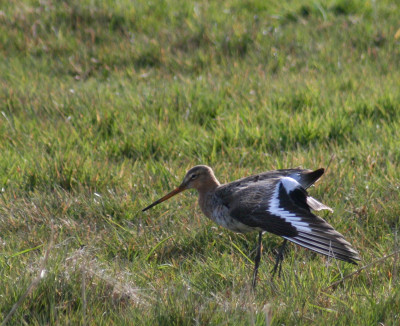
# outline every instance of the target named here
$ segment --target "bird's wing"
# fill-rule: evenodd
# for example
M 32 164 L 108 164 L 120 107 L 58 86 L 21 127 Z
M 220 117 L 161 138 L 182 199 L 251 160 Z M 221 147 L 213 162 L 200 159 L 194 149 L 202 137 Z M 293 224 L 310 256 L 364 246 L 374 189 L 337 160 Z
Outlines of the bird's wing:
M 306 190 L 294 179 L 290 177 L 280 177 L 266 180 L 257 184 L 253 183 L 240 187 L 230 192 L 229 198 L 223 198 L 222 201 L 227 203 L 230 215 L 234 218 L 246 225 L 270 232 L 283 237 L 294 243 L 322 254 L 353 263 L 360 258 L 358 254 L 344 238 L 340 233 L 336 231 L 333 227 L 321 218 L 313 214 L 310 209 L 318 205 L 314 202 L 323 205 L 307 195 Z
M 305 189 L 309 188 L 312 185 L 325 173 L 323 168 L 318 169 L 314 171 L 307 169 L 301 169 L 297 168 L 295 169 L 282 169 L 269 171 L 246 177 L 232 182 L 229 184 L 236 187 L 242 185 L 256 183 L 265 181 L 269 179 L 284 177 L 290 177 L 294 179 Z
M 305 189 L 309 188 L 311 186 L 323 175 L 325 171 L 323 167 L 314 171 L 306 169 L 287 169 L 272 171 L 272 172 L 277 174 L 277 176 L 285 177 L 289 177 L 294 179 Z

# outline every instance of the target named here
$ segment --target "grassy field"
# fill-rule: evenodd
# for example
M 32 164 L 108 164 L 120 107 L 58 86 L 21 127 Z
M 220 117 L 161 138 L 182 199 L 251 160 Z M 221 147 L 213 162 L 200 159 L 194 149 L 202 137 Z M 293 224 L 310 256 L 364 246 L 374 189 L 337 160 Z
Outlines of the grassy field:
M 0 3 L 0 323 L 16 307 L 7 324 L 11 325 L 400 325 L 400 255 L 384 257 L 400 250 L 400 168 L 400 3 L 388 1 L 334 0 L 325 2 L 296 0 L 288 1 L 240 0 L 191 2 L 182 0 L 148 1 L 111 0 L 55 1 L 13 0 Z M 143 214 L 140 210 L 178 185 L 189 167 L 198 164 L 212 165 L 221 183 L 267 170 L 300 166 L 311 169 L 329 166 L 326 174 L 309 193 L 336 211 L 320 215 L 346 236 L 363 257 L 359 266 L 333 261 L 291 244 L 283 265 L 282 278 L 270 281 L 275 252 L 282 240 L 274 235 L 264 236 L 264 250 L 255 294 L 250 289 L 257 234 L 241 235 L 222 229 L 201 215 L 194 192 L 187 192 Z M 366 269 L 341 280 L 364 265 Z

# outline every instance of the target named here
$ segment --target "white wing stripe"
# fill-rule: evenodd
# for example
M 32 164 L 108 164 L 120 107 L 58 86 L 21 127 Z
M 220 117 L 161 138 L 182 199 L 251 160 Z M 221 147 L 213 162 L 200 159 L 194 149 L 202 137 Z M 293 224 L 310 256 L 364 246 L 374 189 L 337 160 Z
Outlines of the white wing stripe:
M 279 192 L 281 184 L 282 184 L 285 190 L 288 194 L 295 189 L 302 186 L 294 179 L 289 177 L 283 177 L 278 183 L 277 181 L 276 187 L 270 200 L 269 205 L 268 211 L 272 214 L 280 217 L 293 226 L 299 231 L 312 232 L 311 228 L 309 228 L 309 224 L 301 221 L 301 217 L 296 216 L 296 214 L 290 212 L 282 208 L 279 197 Z
M 299 226 L 295 225 L 297 224 L 292 224 L 296 229 L 298 231 L 306 231 L 304 232 L 310 231 L 310 228 L 309 227 Z
M 289 193 L 295 189 L 300 185 L 296 180 L 290 177 L 283 177 L 279 183 L 282 183 L 287 193 Z

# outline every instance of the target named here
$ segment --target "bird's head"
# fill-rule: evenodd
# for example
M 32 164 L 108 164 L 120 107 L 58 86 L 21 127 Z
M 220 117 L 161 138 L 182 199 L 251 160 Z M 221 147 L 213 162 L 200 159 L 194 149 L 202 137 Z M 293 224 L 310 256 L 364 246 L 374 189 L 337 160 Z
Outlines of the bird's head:
M 181 184 L 175 189 L 163 197 L 159 199 L 141 211 L 145 211 L 150 208 L 164 201 L 185 190 L 190 189 L 195 189 L 201 192 L 209 191 L 215 189 L 215 187 L 219 186 L 219 182 L 215 177 L 213 171 L 209 166 L 203 165 L 197 165 L 189 170 L 186 174 Z

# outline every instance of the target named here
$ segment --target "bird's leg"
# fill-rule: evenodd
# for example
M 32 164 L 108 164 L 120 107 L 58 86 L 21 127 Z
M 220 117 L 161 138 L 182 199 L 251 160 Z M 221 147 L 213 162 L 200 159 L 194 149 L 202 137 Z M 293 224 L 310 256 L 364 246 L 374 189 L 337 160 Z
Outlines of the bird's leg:
M 261 232 L 260 230 L 259 235 L 257 250 L 255 260 L 255 265 L 253 275 L 252 288 L 255 289 L 257 277 L 258 269 L 261 257 L 262 245 L 262 230 Z
M 272 273 L 272 278 L 274 278 L 279 265 L 279 270 L 278 277 L 280 278 L 281 275 L 282 263 L 284 257 L 283 255 L 287 242 L 286 238 L 283 243 L 279 249 L 278 254 L 277 252 L 275 264 Z

